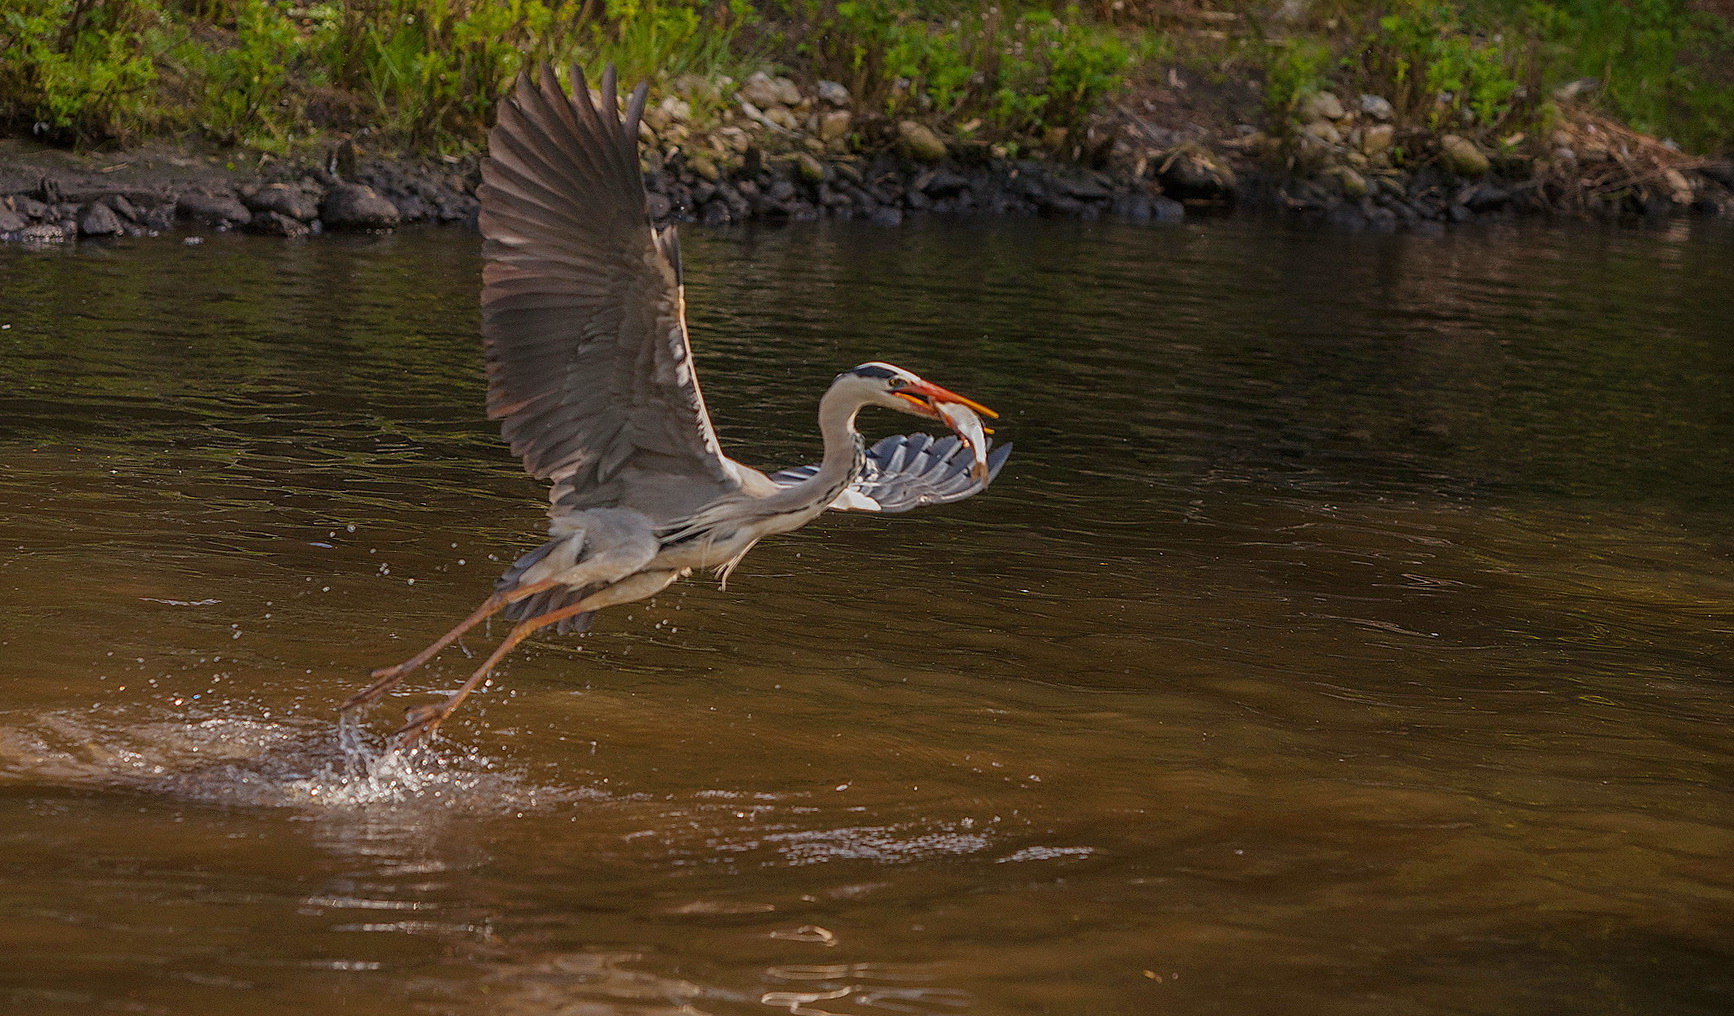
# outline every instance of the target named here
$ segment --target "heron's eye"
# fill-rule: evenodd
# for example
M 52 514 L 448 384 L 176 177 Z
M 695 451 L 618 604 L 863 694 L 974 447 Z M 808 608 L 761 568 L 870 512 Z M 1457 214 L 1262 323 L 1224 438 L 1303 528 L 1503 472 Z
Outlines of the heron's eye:
M 894 376 L 887 381 L 888 387 L 893 390 L 905 387 L 907 383 L 904 378 Z

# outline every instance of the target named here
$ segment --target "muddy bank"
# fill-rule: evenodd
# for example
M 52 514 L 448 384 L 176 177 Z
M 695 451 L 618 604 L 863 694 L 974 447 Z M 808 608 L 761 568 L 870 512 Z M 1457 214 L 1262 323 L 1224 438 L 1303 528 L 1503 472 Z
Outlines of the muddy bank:
M 863 113 L 833 81 L 804 90 L 788 79 L 756 74 L 743 83 L 687 82 L 694 102 L 672 93 L 647 111 L 641 137 L 652 216 L 658 220 L 723 224 L 762 220 L 860 219 L 892 227 L 912 215 L 1044 215 L 1086 219 L 1109 215 L 1137 221 L 1178 221 L 1191 209 L 1234 206 L 1298 216 L 1350 230 L 1430 229 L 1495 217 L 1548 213 L 1617 218 L 1734 213 L 1734 164 L 1688 158 L 1664 144 L 1586 114 L 1568 119 L 1548 137 L 1490 150 L 1466 137 L 1401 130 L 1380 96 L 1315 95 L 1293 121 L 1262 129 L 1246 123 L 1177 127 L 1161 122 L 1160 106 L 1119 103 L 1077 138 L 1058 137 L 1029 157 L 917 123 Z M 30 243 L 235 229 L 294 238 L 334 229 L 383 230 L 413 223 L 475 225 L 478 159 L 378 159 L 345 141 L 312 163 L 167 147 L 81 156 L 15 141 L 0 145 L 0 239 Z M 692 113 L 699 102 L 711 111 L 702 120 Z

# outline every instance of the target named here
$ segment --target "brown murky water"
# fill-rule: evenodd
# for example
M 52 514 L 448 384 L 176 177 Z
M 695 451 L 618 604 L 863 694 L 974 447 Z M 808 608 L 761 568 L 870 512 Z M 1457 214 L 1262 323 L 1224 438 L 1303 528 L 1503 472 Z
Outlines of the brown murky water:
M 726 445 L 747 461 L 775 467 L 815 456 L 814 404 L 835 371 L 865 359 L 891 358 L 1000 409 L 1018 451 L 994 490 L 958 507 L 889 519 L 841 515 L 755 550 L 725 592 L 698 580 L 602 621 L 587 639 L 539 639 L 454 723 L 434 759 L 353 769 L 339 748 L 331 709 L 374 666 L 402 658 L 479 601 L 504 561 L 536 541 L 540 496 L 481 420 L 474 238 L 458 233 L 291 243 L 231 237 L 0 254 L 0 1010 L 6 1013 L 993 1014 L 1728 1013 L 1734 1001 L 1734 237 L 1725 232 L 1463 231 L 1444 237 L 1343 237 L 1223 221 L 1168 229 L 1032 224 L 688 234 L 697 351 Z M 452 651 L 396 707 L 453 685 L 468 668 Z

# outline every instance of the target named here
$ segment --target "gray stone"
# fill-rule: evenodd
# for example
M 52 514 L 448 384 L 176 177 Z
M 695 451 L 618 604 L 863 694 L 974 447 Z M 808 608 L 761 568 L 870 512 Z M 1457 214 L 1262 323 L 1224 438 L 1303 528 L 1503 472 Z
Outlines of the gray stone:
M 401 221 L 397 207 L 368 186 L 357 184 L 340 184 L 328 192 L 321 206 L 320 217 L 328 227 L 342 229 L 392 229 Z
M 820 100 L 834 107 L 843 108 L 850 104 L 851 98 L 847 89 L 840 83 L 833 81 L 819 81 L 817 88 L 818 96 Z
M 922 190 L 931 197 L 938 198 L 951 197 L 965 190 L 968 186 L 968 180 L 962 176 L 954 173 L 944 172 L 935 173 L 922 184 Z
M 1389 124 L 1374 124 L 1366 127 L 1362 132 L 1361 151 L 1370 158 L 1385 154 L 1393 147 L 1395 136 L 1395 127 Z
M 1140 192 L 1117 195 L 1109 208 L 1114 214 L 1138 222 L 1176 222 L 1184 219 L 1184 205 L 1170 198 L 1155 196 Z
M 1341 133 L 1331 121 L 1324 119 L 1316 119 L 1306 124 L 1302 129 L 1305 134 L 1325 145 L 1332 146 L 1340 144 L 1342 140 Z
M 299 219 L 279 212 L 266 210 L 256 213 L 246 228 L 251 232 L 287 237 L 299 237 L 308 235 L 311 231 L 309 226 Z
M 795 167 L 798 175 L 804 180 L 815 183 L 824 181 L 828 175 L 825 166 L 813 155 L 806 153 L 800 153 L 796 158 Z
M 731 124 L 715 129 L 714 136 L 727 150 L 744 155 L 752 146 L 752 139 L 743 128 Z
M 1490 184 L 1471 187 L 1470 193 L 1462 198 L 1459 203 L 1466 205 L 1472 212 L 1485 212 L 1499 210 L 1509 204 L 1513 196 L 1509 190 Z
M 232 193 L 223 192 L 215 194 L 193 193 L 181 195 L 175 205 L 179 217 L 191 219 L 201 224 L 223 228 L 243 226 L 251 220 L 251 214 L 236 198 Z
M 0 233 L 13 233 L 24 229 L 28 223 L 25 217 L 7 208 L 0 207 Z
M 105 198 L 104 203 L 118 215 L 124 219 L 133 222 L 137 222 L 141 213 L 124 195 L 114 194 Z
M 799 106 L 803 100 L 803 97 L 795 83 L 791 79 L 784 77 L 777 77 L 772 80 L 772 84 L 776 91 L 776 102 L 789 107 Z
M 801 96 L 797 87 L 787 78 L 774 78 L 760 70 L 749 76 L 739 89 L 740 96 L 760 109 L 776 105 L 795 106 L 801 102 Z
M 828 144 L 838 144 L 846 139 L 852 124 L 852 114 L 846 110 L 833 110 L 825 113 L 820 117 L 818 133 L 821 140 Z
M 1381 96 L 1370 94 L 1362 94 L 1359 99 L 1360 109 L 1363 114 L 1376 120 L 1388 122 L 1394 118 L 1394 108 L 1389 100 Z
M 1111 191 L 1099 181 L 1088 177 L 1056 176 L 1053 182 L 1056 189 L 1074 198 L 1089 201 L 1107 200 L 1111 195 Z
M 1489 159 L 1474 143 L 1458 135 L 1446 134 L 1439 139 L 1441 163 L 1447 170 L 1460 176 L 1475 177 L 1486 174 L 1490 168 Z
M 68 233 L 62 225 L 55 223 L 39 223 L 25 226 L 19 233 L 18 238 L 25 243 L 57 243 L 64 242 L 68 237 Z
M 16 195 L 12 199 L 13 209 L 30 219 L 42 219 L 47 217 L 49 212 L 49 205 L 42 201 L 23 195 Z
M 87 206 L 81 213 L 78 219 L 78 232 L 84 236 L 111 236 L 124 232 L 124 226 L 119 216 L 105 204 L 99 202 Z
M 266 184 L 251 194 L 243 197 L 243 203 L 253 212 L 272 212 L 306 222 L 318 216 L 319 206 L 314 197 L 301 188 L 281 183 Z
M 1326 175 L 1334 179 L 1345 196 L 1352 199 L 1359 199 L 1368 193 L 1368 185 L 1364 177 L 1355 170 L 1347 166 L 1335 166 L 1328 170 Z
M 694 174 L 704 180 L 714 183 L 720 179 L 721 173 L 715 161 L 704 153 L 693 153 L 687 157 L 687 164 Z
M 1346 114 L 1341 100 L 1333 92 L 1321 91 L 1308 96 L 1301 104 L 1298 111 L 1301 121 L 1312 121 L 1321 119 L 1334 120 L 1342 119 Z
M 946 154 L 945 144 L 932 130 L 921 124 L 911 120 L 903 120 L 897 124 L 898 148 L 903 154 L 918 161 L 937 161 L 944 158 Z
M 148 209 L 142 214 L 141 223 L 147 230 L 162 232 L 173 228 L 175 219 L 177 204 L 172 202 Z
M 1165 192 L 1180 198 L 1222 198 L 1232 195 L 1238 183 L 1232 170 L 1205 149 L 1195 146 L 1186 146 L 1168 153 L 1157 165 L 1156 172 Z
M 691 105 L 686 101 L 674 96 L 670 96 L 665 98 L 659 107 L 670 122 L 679 123 L 687 122 L 691 117 Z

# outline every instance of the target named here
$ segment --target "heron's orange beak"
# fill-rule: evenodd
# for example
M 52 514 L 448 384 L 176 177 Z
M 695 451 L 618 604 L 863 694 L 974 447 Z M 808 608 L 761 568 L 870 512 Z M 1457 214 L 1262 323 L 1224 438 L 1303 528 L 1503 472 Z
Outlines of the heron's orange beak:
M 943 419 L 940 415 L 932 409 L 931 404 L 937 402 L 960 404 L 985 417 L 996 420 L 999 414 L 979 403 L 924 380 L 916 380 L 893 394 L 910 402 L 918 410 L 918 414 L 933 419 Z

